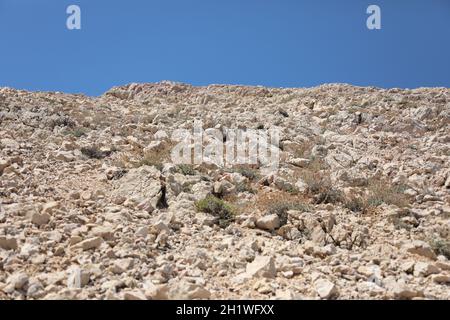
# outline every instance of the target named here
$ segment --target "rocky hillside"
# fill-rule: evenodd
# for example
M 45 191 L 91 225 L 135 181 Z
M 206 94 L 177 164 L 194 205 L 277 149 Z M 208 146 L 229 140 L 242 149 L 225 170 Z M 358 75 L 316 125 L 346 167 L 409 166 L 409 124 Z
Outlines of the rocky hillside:
M 169 82 L 136 84 L 113 88 L 100 97 L 0 89 L 0 299 L 215 299 L 222 298 L 301 299 L 450 299 L 450 88 L 432 88 L 411 90 L 366 88 L 343 85 L 328 85 L 307 89 L 288 89 L 219 85 L 199 87 Z M 258 164 L 221 167 L 206 163 L 192 165 L 171 163 L 170 152 L 174 145 L 171 136 L 174 129 L 191 129 L 195 119 L 203 121 L 203 128 L 230 128 L 267 130 L 278 129 L 280 133 L 280 165 L 275 171 L 265 173 Z

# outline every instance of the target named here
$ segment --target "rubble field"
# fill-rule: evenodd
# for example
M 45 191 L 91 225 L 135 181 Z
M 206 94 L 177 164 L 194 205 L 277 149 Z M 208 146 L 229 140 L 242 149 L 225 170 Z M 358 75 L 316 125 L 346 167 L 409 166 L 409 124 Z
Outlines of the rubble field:
M 113 88 L 99 97 L 48 92 L 37 92 L 0 88 L 0 299 L 450 299 L 450 88 L 390 89 L 333 84 L 310 88 L 274 88 L 222 85 L 198 87 L 165 81 L 156 84 L 133 84 Z M 201 120 L 204 128 L 280 130 L 279 166 L 271 171 L 264 170 L 259 163 L 222 167 L 210 163 L 192 164 L 174 164 L 170 156 L 174 144 L 171 137 L 175 129 L 192 129 L 195 120 Z

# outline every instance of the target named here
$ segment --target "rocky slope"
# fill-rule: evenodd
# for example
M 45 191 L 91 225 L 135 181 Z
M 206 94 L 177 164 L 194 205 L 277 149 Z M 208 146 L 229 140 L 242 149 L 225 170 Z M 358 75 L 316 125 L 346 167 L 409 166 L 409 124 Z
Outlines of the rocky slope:
M 432 88 L 411 90 L 364 88 L 341 85 L 328 85 L 307 89 L 287 89 L 218 85 L 200 87 L 168 82 L 154 84 L 135 84 L 114 88 L 97 98 L 59 93 L 30 92 L 4 88 L 0 89 L 0 299 L 210 299 L 225 298 L 300 299 L 450 299 L 450 88 Z M 280 164 L 277 170 L 264 174 L 258 165 L 223 168 L 209 164 L 173 165 L 168 155 L 174 143 L 169 139 L 174 129 L 192 129 L 194 119 L 203 120 L 203 128 L 280 129 Z

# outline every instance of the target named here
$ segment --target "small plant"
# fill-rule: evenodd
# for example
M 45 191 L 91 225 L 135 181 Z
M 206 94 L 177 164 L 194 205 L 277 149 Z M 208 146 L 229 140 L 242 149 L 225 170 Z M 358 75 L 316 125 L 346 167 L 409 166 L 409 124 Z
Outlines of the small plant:
M 310 211 L 310 207 L 306 204 L 298 202 L 278 202 L 269 206 L 268 210 L 267 211 L 268 214 L 275 214 L 279 217 L 281 226 L 286 224 L 288 219 L 288 212 L 289 210 L 293 210 L 305 212 L 309 212 Z
M 112 151 L 102 151 L 97 147 L 93 146 L 91 147 L 87 147 L 81 148 L 81 153 L 91 159 L 102 159 L 110 155 Z
M 143 154 L 143 155 L 138 162 L 133 165 L 136 167 L 138 167 L 146 165 L 149 166 L 153 166 L 157 168 L 160 172 L 163 168 L 164 163 L 166 163 L 170 161 L 170 154 L 172 145 L 170 144 L 163 144 L 162 147 L 161 147 L 156 150 L 149 151 Z
M 178 166 L 178 170 L 181 174 L 186 175 L 191 175 L 191 176 L 196 174 L 196 172 L 192 165 L 185 164 L 181 164 L 179 165 Z
M 218 218 L 219 219 L 218 223 L 220 227 L 225 228 L 234 220 L 234 210 L 229 204 L 222 200 L 212 195 L 208 195 L 203 199 L 195 203 L 196 207 L 198 211 L 210 214 Z
M 308 158 L 311 156 L 312 150 L 314 146 L 314 142 L 312 140 L 310 141 L 300 143 L 302 144 L 297 144 L 294 146 L 292 151 L 295 158 Z
M 307 191 L 313 198 L 314 204 L 322 204 L 343 202 L 343 197 L 342 193 L 334 188 L 331 181 L 329 177 L 320 172 L 312 172 L 312 173 L 305 175 L 304 179 L 307 185 Z
M 157 170 L 162 171 L 163 167 L 163 163 L 150 157 L 146 156 L 140 160 L 135 166 L 135 167 L 148 166 L 154 166 Z
M 396 230 L 402 230 L 400 229 L 411 230 L 413 227 L 413 225 L 407 223 L 400 218 L 401 217 L 396 216 L 391 218 L 390 219 L 390 220 L 394 226 Z
M 251 186 L 249 183 L 242 182 L 236 185 L 236 191 L 239 192 L 247 192 L 253 194 L 257 193 L 256 192 Z
M 190 184 L 186 184 L 182 186 L 182 191 L 186 193 L 191 193 L 192 191 L 192 185 Z
M 390 205 L 395 205 L 399 207 L 405 207 L 409 205 L 409 198 L 404 193 L 405 187 L 401 185 L 393 185 L 387 181 L 376 179 L 369 181 L 368 189 L 369 193 L 367 200 L 368 205 L 374 207 L 378 206 L 384 203 Z
M 53 129 L 56 127 L 68 127 L 70 128 L 75 127 L 76 123 L 74 120 L 73 120 L 68 116 L 61 116 L 59 117 L 51 120 L 49 124 L 52 129 Z
M 114 172 L 113 173 L 109 179 L 112 180 L 118 180 L 122 178 L 128 171 L 124 169 L 119 169 L 121 170 L 118 170 Z
M 431 247 L 437 255 L 442 255 L 446 257 L 448 259 L 450 259 L 450 240 L 446 240 L 441 238 L 436 238 L 430 241 L 430 243 Z
M 284 117 L 289 117 L 289 114 L 283 109 L 279 109 L 279 113 Z
M 86 135 L 87 131 L 87 129 L 83 127 L 79 128 L 77 128 L 73 130 L 67 131 L 66 134 L 69 134 L 74 136 L 78 138 L 79 138 Z
M 293 195 L 295 195 L 299 193 L 299 192 L 295 187 L 291 185 L 287 185 L 285 189 L 284 190 L 289 193 Z
M 258 171 L 252 168 L 243 166 L 235 169 L 235 172 L 237 172 L 241 174 L 243 176 L 247 178 L 251 181 L 258 179 L 259 177 Z
M 370 207 L 368 203 L 364 198 L 356 196 L 352 196 L 344 200 L 344 207 L 355 213 L 358 212 L 365 213 L 368 209 Z

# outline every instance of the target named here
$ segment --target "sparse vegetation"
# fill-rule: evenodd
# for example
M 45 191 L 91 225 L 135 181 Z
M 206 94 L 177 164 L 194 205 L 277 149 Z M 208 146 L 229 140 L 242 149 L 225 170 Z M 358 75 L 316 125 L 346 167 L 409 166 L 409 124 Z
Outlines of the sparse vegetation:
M 222 200 L 212 195 L 208 195 L 203 199 L 199 201 L 195 204 L 198 211 L 210 214 L 218 218 L 218 223 L 220 227 L 224 228 L 228 226 L 234 219 L 234 212 L 233 208 L 229 204 Z
M 150 297 L 145 282 L 149 275 L 164 284 L 162 295 L 228 299 L 243 293 L 250 299 L 283 299 L 299 295 L 314 299 L 405 299 L 425 298 L 447 299 L 448 263 L 444 256 L 450 259 L 449 164 L 445 156 L 450 155 L 448 139 L 448 89 L 389 90 L 333 84 L 311 89 L 272 89 L 223 85 L 203 87 L 164 82 L 151 84 L 132 84 L 111 89 L 119 98 L 106 94 L 99 97 L 19 91 L 8 88 L 0 88 L 0 203 L 0 225 L 8 227 L 0 232 L 0 255 L 8 258 L 2 269 L 0 297 L 5 299 L 104 298 L 121 299 Z M 277 143 L 263 139 L 255 149 L 228 130 L 280 129 L 278 167 L 269 168 L 263 158 Z M 257 155 L 258 162 L 217 165 L 208 161 L 208 147 L 221 147 L 219 142 L 234 143 L 233 155 L 246 144 L 245 157 Z M 175 143 L 192 157 L 202 150 L 203 161 L 181 165 L 172 161 L 171 152 L 181 151 Z M 47 241 L 49 257 L 44 251 L 24 248 L 30 237 Z M 123 290 L 110 290 L 121 275 L 132 275 L 134 283 Z M 367 281 L 378 282 L 385 274 L 392 283 L 381 290 Z M 101 253 L 102 277 L 83 261 L 97 262 Z M 184 141 L 172 141 L 177 129 L 185 130 Z M 227 282 L 251 279 L 240 283 L 232 293 Z M 394 108 L 402 97 L 415 103 Z M 324 277 L 311 279 L 308 270 L 322 272 Z M 40 278 L 55 277 L 63 281 L 48 284 Z M 217 129 L 226 136 L 210 137 L 211 128 Z M 202 140 L 196 127 L 195 120 L 202 121 Z M 265 279 L 269 276 L 278 287 L 272 289 Z M 223 155 L 228 161 L 230 148 L 222 148 Z M 289 113 L 285 119 L 279 112 L 280 107 Z M 383 96 L 392 97 L 394 102 L 383 102 Z M 191 283 L 194 277 L 208 280 Z M 284 105 L 283 98 L 296 97 Z M 112 245 L 116 255 L 107 253 Z M 36 268 L 44 260 L 46 268 Z
M 49 126 L 53 129 L 56 127 L 67 127 L 72 128 L 76 126 L 76 122 L 73 120 L 68 116 L 60 116 L 56 118 L 51 120 L 50 121 Z
M 289 114 L 283 109 L 279 109 L 279 113 L 284 117 L 289 117 Z
M 236 185 L 236 191 L 239 192 L 248 192 L 254 194 L 256 193 L 256 190 L 252 188 L 252 186 L 248 183 L 243 182 Z
M 177 166 L 179 172 L 184 175 L 195 175 L 196 173 L 196 172 L 192 165 L 185 164 L 181 164 Z
M 287 222 L 288 216 L 288 212 L 289 210 L 293 210 L 305 212 L 308 212 L 312 209 L 307 204 L 299 202 L 278 202 L 269 206 L 268 210 L 267 211 L 268 214 L 275 214 L 279 217 L 281 224 L 281 225 L 285 225 Z
M 147 165 L 156 167 L 160 171 L 163 169 L 164 163 L 170 162 L 170 153 L 172 145 L 167 143 L 168 144 L 164 143 L 159 149 L 146 152 L 143 156 L 141 156 L 138 162 L 133 165 L 136 167 Z M 178 166 L 178 170 L 185 170 L 184 172 L 192 172 L 188 167 L 184 167 L 181 169 Z M 184 174 L 183 171 L 180 172 Z
M 251 181 L 253 181 L 259 178 L 259 174 L 257 170 L 253 168 L 244 166 L 239 166 L 241 167 L 237 167 L 234 171 L 239 173 L 243 176 L 247 178 Z
M 153 166 L 159 170 L 160 172 L 163 168 L 163 163 L 159 157 L 158 155 L 152 154 L 147 154 L 137 163 L 136 163 L 135 167 L 148 166 Z
M 442 255 L 446 257 L 448 259 L 450 259 L 450 240 L 445 239 L 441 238 L 434 238 L 429 242 L 434 251 L 437 255 Z
M 377 179 L 367 179 L 366 189 L 367 191 L 363 196 L 353 195 L 344 199 L 343 203 L 346 208 L 354 212 L 358 212 L 365 213 L 372 208 L 375 208 L 383 204 L 399 206 L 397 207 L 401 208 L 409 206 L 409 198 L 403 192 L 405 188 L 404 186 L 393 186 L 392 184 L 377 178 Z M 403 224 L 400 220 L 395 223 L 399 228 L 404 228 Z
M 116 171 L 115 171 L 110 178 L 110 180 L 117 180 L 123 177 L 128 171 L 129 170 L 121 169 Z
M 90 146 L 92 147 L 84 147 L 80 149 L 81 153 L 91 159 L 103 159 L 111 154 L 114 151 L 103 151 L 99 149 L 99 148 L 95 146 Z
M 86 128 L 82 127 L 78 128 L 74 128 L 76 129 L 66 131 L 66 134 L 72 135 L 78 138 L 79 138 L 86 135 L 88 130 Z
M 390 205 L 395 205 L 399 207 L 405 207 L 409 205 L 409 198 L 404 193 L 404 186 L 392 185 L 392 183 L 379 179 L 371 179 L 368 183 L 368 195 L 366 200 L 368 206 L 376 207 L 384 203 Z
M 328 175 L 324 173 L 320 172 L 311 172 L 303 176 L 304 180 L 308 187 L 307 190 L 308 194 L 312 197 L 315 204 L 330 203 L 334 203 L 343 202 L 343 196 L 341 192 L 334 187 Z
M 368 202 L 363 198 L 358 196 L 349 196 L 351 197 L 347 197 L 344 201 L 344 207 L 355 213 L 357 212 L 366 213 L 369 208 Z

